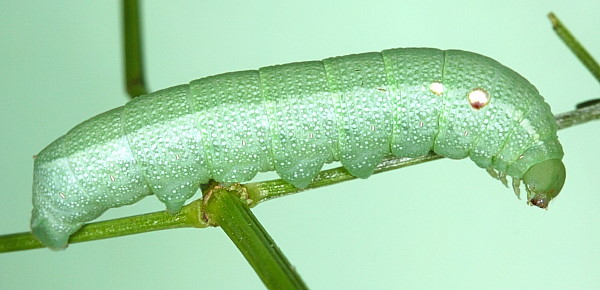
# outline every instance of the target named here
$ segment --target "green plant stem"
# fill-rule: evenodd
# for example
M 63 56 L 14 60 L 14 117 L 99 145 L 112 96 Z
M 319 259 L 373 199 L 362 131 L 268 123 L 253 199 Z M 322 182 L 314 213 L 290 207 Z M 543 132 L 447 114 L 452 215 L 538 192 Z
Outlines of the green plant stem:
M 184 207 L 180 214 L 171 215 L 163 211 L 101 222 L 91 223 L 85 226 L 71 237 L 70 243 L 103 239 L 126 235 L 153 231 L 171 228 L 192 227 L 207 227 L 202 218 L 203 213 L 198 205 L 199 199 Z M 336 168 L 321 172 L 315 179 L 313 183 L 305 189 L 297 189 L 280 179 L 246 184 L 241 186 L 246 190 L 250 206 L 254 206 L 264 201 L 314 188 L 335 184 L 355 178 L 342 168 Z M 562 129 L 600 119 L 600 103 L 557 115 L 556 119 L 559 129 Z M 23 250 L 42 247 L 29 232 L 0 236 L 0 252 Z M 391 157 L 385 158 L 375 171 L 376 174 L 394 169 L 431 161 L 444 158 L 438 155 L 431 153 L 422 157 L 414 158 L 405 158 Z
M 137 0 L 122 0 L 123 18 L 123 38 L 125 58 L 124 56 L 125 64 L 126 90 L 130 97 L 134 98 L 141 95 L 147 94 L 148 90 L 145 83 L 143 59 L 142 54 L 142 47 L 140 22 L 139 5 Z
M 297 188 L 281 179 L 250 183 L 243 185 L 247 190 L 250 201 L 250 206 L 253 207 L 264 201 L 312 189 L 331 185 L 358 178 L 349 173 L 346 169 L 340 167 L 322 171 L 318 175 L 313 178 L 313 182 L 307 187 L 303 189 Z M 415 158 L 402 158 L 391 156 L 385 157 L 379 165 L 375 169 L 374 174 L 380 173 L 400 168 L 444 158 L 444 157 L 431 152 L 424 156 Z
M 557 125 L 559 130 L 571 127 L 577 125 L 586 123 L 591 121 L 600 119 L 600 103 L 596 103 L 596 104 L 580 108 L 573 111 L 562 113 L 555 116 Z
M 180 213 L 173 215 L 163 211 L 128 217 L 92 223 L 86 225 L 81 229 L 70 237 L 69 244 L 101 239 L 109 238 L 167 229 L 192 227 L 201 228 L 209 226 L 204 220 L 200 218 L 202 204 L 201 200 L 197 200 L 184 207 Z M 29 232 L 25 232 L 0 236 L 0 252 L 6 252 L 39 248 L 45 247 Z
M 560 21 L 554 13 L 549 13 L 548 16 L 552 24 L 554 30 L 561 39 L 571 50 L 584 65 L 594 76 L 600 83 L 600 66 L 586 50 Z
M 591 106 L 598 104 L 600 104 L 600 99 L 594 99 L 586 101 L 577 104 L 576 107 L 576 109 L 580 109 Z
M 348 173 L 345 169 L 341 167 L 322 171 L 314 178 L 312 183 L 305 189 L 299 189 L 294 187 L 281 179 L 245 184 L 244 186 L 251 201 L 250 206 L 255 206 L 262 202 L 287 195 L 315 188 L 336 184 L 345 181 L 351 180 L 356 178 Z M 559 130 L 591 121 L 600 119 L 600 103 L 564 113 L 555 116 Z M 444 157 L 431 152 L 424 156 L 415 158 L 402 158 L 390 156 L 386 157 L 375 169 L 374 174 L 436 160 Z
M 205 211 L 206 217 L 210 223 L 221 227 L 234 243 L 259 276 L 268 289 L 307 289 L 304 283 L 286 258 L 250 210 L 246 201 L 239 198 L 244 194 L 237 191 L 220 187 L 214 187 L 205 197 Z

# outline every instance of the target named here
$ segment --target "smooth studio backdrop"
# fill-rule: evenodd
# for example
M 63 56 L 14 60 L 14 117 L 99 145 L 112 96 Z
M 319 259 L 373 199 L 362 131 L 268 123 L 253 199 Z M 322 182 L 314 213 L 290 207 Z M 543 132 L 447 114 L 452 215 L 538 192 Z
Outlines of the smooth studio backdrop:
M 600 284 L 600 182 L 597 167 L 600 162 L 600 121 L 558 132 L 564 148 L 568 179 L 562 192 L 546 211 L 530 207 L 469 160 L 441 160 L 270 201 L 255 208 L 254 212 L 312 289 L 346 289 L 383 288 L 590 289 Z M 556 113 L 572 110 L 577 102 L 600 97 L 599 85 L 553 32 L 545 14 L 554 10 L 596 58 L 600 59 L 597 14 L 600 9 L 599 1 L 325 1 L 302 1 L 193 1 L 143 2 L 142 11 L 147 74 L 150 90 L 160 89 L 218 73 L 257 68 L 262 66 L 398 47 L 427 47 L 464 49 L 487 55 L 514 69 L 536 86 Z M 117 1 L 0 1 L 0 235 L 28 230 L 31 202 L 32 156 L 79 122 L 124 103 L 128 100 L 123 87 L 120 11 Z M 243 289 L 259 289 L 264 286 L 220 228 L 171 230 L 72 245 L 64 252 L 41 249 L 0 255 L 0 289 Z M 161 210 L 165 207 L 151 196 L 132 206 L 107 211 L 103 219 Z

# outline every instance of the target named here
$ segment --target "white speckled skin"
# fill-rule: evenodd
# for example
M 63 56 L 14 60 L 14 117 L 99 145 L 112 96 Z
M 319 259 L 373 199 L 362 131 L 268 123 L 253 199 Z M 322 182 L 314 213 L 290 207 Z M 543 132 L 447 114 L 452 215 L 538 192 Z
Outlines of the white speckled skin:
M 562 159 L 563 152 L 556 136 L 556 126 L 549 107 L 533 86 L 518 74 L 489 58 L 469 52 L 418 48 L 405 48 L 330 58 L 320 61 L 302 62 L 211 76 L 136 98 L 125 105 L 94 117 L 77 126 L 44 149 L 36 158 L 34 171 L 32 228 L 34 235 L 51 249 L 65 248 L 69 236 L 86 222 L 96 218 L 109 208 L 133 203 L 145 196 L 154 193 L 173 212 L 177 212 L 199 187 L 210 179 L 222 182 L 243 182 L 252 179 L 257 172 L 275 170 L 282 178 L 298 187 L 306 187 L 325 163 L 339 160 L 350 173 L 361 178 L 367 178 L 385 155 L 417 157 L 432 150 L 441 155 L 456 159 L 469 157 L 480 167 L 491 168 L 519 179 L 533 165 L 549 159 Z M 466 95 L 476 89 L 489 93 L 490 102 L 482 108 L 474 108 Z M 443 91 L 431 89 L 434 83 L 443 85 Z

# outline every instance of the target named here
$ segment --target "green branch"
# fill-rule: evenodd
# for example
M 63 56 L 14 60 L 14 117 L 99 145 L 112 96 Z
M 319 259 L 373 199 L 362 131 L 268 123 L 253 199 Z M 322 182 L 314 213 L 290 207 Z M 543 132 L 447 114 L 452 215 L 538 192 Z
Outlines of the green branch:
M 600 83 L 600 66 L 588 52 L 570 32 L 559 20 L 554 13 L 549 13 L 548 16 L 552 24 L 553 28 L 556 33 L 561 39 L 570 49 L 584 65 L 594 76 Z
M 72 236 L 68 243 L 73 243 L 110 238 L 127 235 L 173 228 L 194 227 L 202 228 L 208 226 L 203 217 L 205 213 L 200 206 L 201 200 L 197 200 L 185 206 L 179 214 L 175 215 L 168 214 L 164 211 L 100 222 L 91 223 L 85 226 Z M 315 181 L 305 189 L 298 189 L 280 179 L 246 184 L 242 186 L 247 192 L 250 207 L 254 206 L 264 201 L 315 188 L 332 185 L 357 178 L 348 173 L 345 169 L 341 167 L 320 172 L 313 180 Z M 555 117 L 560 130 L 600 119 L 600 104 L 590 106 L 561 114 Z M 0 236 L 0 252 L 24 250 L 43 247 L 29 232 Z M 407 158 L 389 157 L 384 159 L 375 170 L 375 174 L 404 167 L 432 161 L 443 158 L 438 155 L 430 153 L 422 157 L 414 158 Z
M 337 184 L 343 182 L 352 180 L 357 178 L 349 173 L 346 169 L 342 167 L 321 171 L 318 175 L 313 178 L 313 182 L 307 187 L 303 189 L 297 188 L 281 179 L 272 180 L 247 184 L 243 185 L 247 190 L 250 201 L 250 206 L 253 207 L 262 202 L 279 197 L 312 189 Z M 444 158 L 444 157 L 431 152 L 423 156 L 415 158 L 388 156 L 377 166 L 373 174 L 376 174 L 413 165 L 419 164 Z
M 125 68 L 125 80 L 126 90 L 130 97 L 133 98 L 149 93 L 145 83 L 144 69 L 142 53 L 141 31 L 140 22 L 139 5 L 137 0 L 124 0 L 122 4 L 123 22 L 123 36 Z
M 204 199 L 205 217 L 211 225 L 220 226 L 234 243 L 261 279 L 268 289 L 307 289 L 305 284 L 281 251 L 250 210 L 245 190 L 239 185 L 235 185 L 228 188 L 217 186 L 207 192 Z
M 70 237 L 69 244 L 116 237 L 160 230 L 179 228 L 188 228 L 190 227 L 201 228 L 209 226 L 201 217 L 201 200 L 196 200 L 187 205 L 177 215 L 172 215 L 165 211 L 156 212 L 105 221 L 90 223 L 86 225 Z M 25 232 L 0 236 L 0 253 L 5 252 L 42 248 L 45 247 L 29 232 Z

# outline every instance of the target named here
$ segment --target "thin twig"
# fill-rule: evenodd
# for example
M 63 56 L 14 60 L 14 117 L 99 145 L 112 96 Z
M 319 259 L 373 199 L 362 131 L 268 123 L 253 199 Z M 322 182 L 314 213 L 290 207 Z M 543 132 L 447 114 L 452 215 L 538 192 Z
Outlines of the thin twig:
M 600 82 L 600 66 L 581 44 L 579 42 L 559 20 L 554 13 L 549 13 L 548 16 L 552 24 L 554 30 L 557 34 L 562 40 L 571 50 L 590 72 L 594 75 L 596 79 Z
M 187 205 L 178 214 L 173 215 L 165 211 L 156 212 L 87 224 L 69 238 L 69 244 L 101 239 L 105 239 L 122 236 L 167 229 L 196 227 L 197 228 L 207 227 L 208 225 L 204 220 L 197 217 L 201 216 L 201 200 L 196 200 Z M 29 232 L 18 233 L 0 236 L 0 253 L 7 252 L 40 248 L 45 247 Z
M 123 22 L 123 34 L 125 68 L 125 80 L 127 92 L 131 98 L 134 98 L 141 95 L 147 94 L 148 90 L 145 82 L 142 52 L 141 29 L 140 24 L 139 5 L 137 0 L 123 0 L 122 4 Z
M 243 185 L 247 189 L 249 197 L 251 200 L 251 206 L 254 206 L 264 201 L 283 196 L 311 189 L 335 184 L 357 178 L 348 173 L 344 168 L 340 167 L 320 172 L 306 189 L 299 189 L 280 179 L 247 184 Z M 563 113 L 555 116 L 559 129 L 563 129 L 588 122 L 594 120 L 600 119 L 600 104 L 591 106 Z M 390 156 L 386 158 L 376 167 L 375 174 L 391 170 L 445 158 L 431 152 L 424 156 L 415 158 L 397 157 Z
M 203 221 L 203 213 L 198 204 L 202 200 L 197 200 L 184 207 L 181 213 L 174 216 L 163 211 L 137 216 L 128 217 L 107 221 L 91 223 L 85 226 L 71 237 L 70 243 L 103 239 L 126 235 L 160 230 L 169 228 L 192 227 L 204 227 L 208 226 Z M 349 174 L 349 173 L 342 167 L 323 171 L 316 176 L 313 183 L 306 189 L 298 189 L 280 179 L 242 185 L 247 191 L 248 197 L 251 201 L 250 206 L 254 206 L 264 201 L 311 189 L 335 184 L 357 178 Z M 600 119 L 600 104 L 558 114 L 556 119 L 559 129 L 563 129 Z M 0 252 L 24 250 L 43 247 L 29 232 L 22 233 L 0 236 Z M 385 158 L 376 169 L 375 174 L 395 169 L 427 162 L 443 158 L 438 155 L 431 153 L 422 157 L 414 158 L 403 158 L 393 157 Z M 117 223 L 126 227 L 120 230 L 114 228 Z M 145 226 L 139 229 L 137 225 L 132 226 L 134 222 Z M 164 219 L 162 223 L 154 223 L 160 219 Z M 181 216 L 186 216 L 182 220 Z
M 204 202 L 206 216 L 210 223 L 221 227 L 230 238 L 256 272 L 268 289 L 308 289 L 286 257 L 250 210 L 244 196 L 243 188 L 237 185 L 227 188 L 218 186 L 214 187 L 205 195 Z

